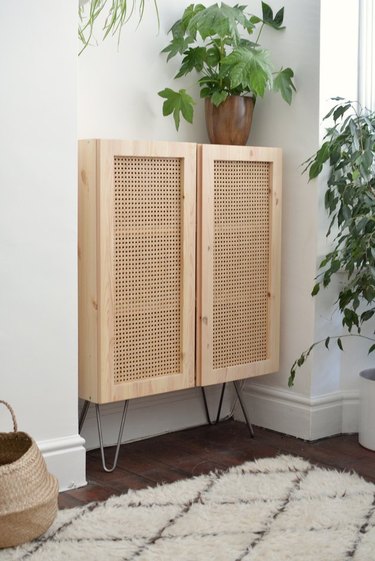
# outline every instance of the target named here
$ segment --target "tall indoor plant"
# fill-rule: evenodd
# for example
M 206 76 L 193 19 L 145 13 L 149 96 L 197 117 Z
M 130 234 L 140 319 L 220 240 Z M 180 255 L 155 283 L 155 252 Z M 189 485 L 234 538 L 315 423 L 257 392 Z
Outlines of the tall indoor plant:
M 339 103 L 332 108 L 324 119 L 333 119 L 333 123 L 328 127 L 323 144 L 314 156 L 306 162 L 310 180 L 315 178 L 322 172 L 324 163 L 329 163 L 329 174 L 325 196 L 325 207 L 331 220 L 327 234 L 332 240 L 332 248 L 320 263 L 319 273 L 312 291 L 313 296 L 317 295 L 321 287 L 326 288 L 331 282 L 332 276 L 339 271 L 346 274 L 338 296 L 337 303 L 342 316 L 342 325 L 350 332 L 343 335 L 334 335 L 313 343 L 294 363 L 290 371 L 289 386 L 293 385 L 297 369 L 302 366 L 314 348 L 323 343 L 327 348 L 334 340 L 342 351 L 342 338 L 353 335 L 362 336 L 361 327 L 374 316 L 375 310 L 375 126 L 375 113 L 361 107 L 356 103 L 339 98 L 335 98 Z M 369 353 L 375 351 L 375 339 L 365 336 L 370 342 Z
M 167 61 L 178 55 L 183 56 L 180 68 L 175 78 L 180 78 L 194 71 L 200 76 L 198 80 L 201 98 L 205 98 L 206 120 L 211 141 L 219 143 L 230 143 L 225 135 L 231 125 L 228 119 L 222 130 L 215 131 L 216 121 L 219 117 L 218 108 L 225 112 L 228 105 L 238 104 L 243 114 L 250 113 L 250 125 L 253 106 L 258 96 L 263 96 L 267 90 L 279 91 L 286 102 L 290 104 L 295 87 L 292 80 L 294 74 L 291 68 L 282 68 L 275 73 L 271 62 L 269 51 L 261 47 L 260 38 L 265 25 L 276 31 L 283 30 L 284 7 L 274 15 L 270 6 L 262 1 L 262 17 L 245 13 L 246 6 L 236 5 L 232 8 L 223 2 L 206 7 L 201 4 L 191 4 L 185 10 L 182 16 L 171 28 L 172 39 L 162 52 L 167 53 Z M 189 122 L 193 121 L 193 107 L 195 102 L 185 89 L 175 91 L 170 88 L 166 88 L 158 93 L 165 99 L 163 106 L 163 115 L 173 114 L 176 128 L 178 130 L 181 116 Z M 211 138 L 215 133 L 219 134 L 219 138 Z M 246 143 L 247 135 L 244 141 L 234 143 Z M 224 132 L 224 139 L 220 136 Z
M 343 351 L 343 338 L 353 336 L 362 337 L 369 342 L 369 353 L 375 352 L 375 337 L 362 334 L 362 326 L 374 318 L 375 310 L 375 112 L 363 108 L 357 103 L 338 98 L 334 98 L 337 103 L 324 118 L 330 122 L 322 145 L 315 155 L 306 162 L 310 180 L 316 178 L 323 170 L 325 164 L 329 164 L 329 173 L 325 195 L 325 207 L 330 218 L 330 222 L 327 234 L 332 243 L 332 248 L 321 261 L 317 281 L 312 291 L 313 296 L 331 283 L 333 275 L 339 271 L 344 274 L 337 300 L 338 308 L 342 315 L 343 334 L 334 334 L 312 344 L 293 364 L 290 372 L 289 386 L 293 385 L 298 368 L 302 366 L 317 345 L 324 345 L 328 349 L 333 342 Z M 375 398 L 375 370 L 361 373 L 367 384 L 366 392 L 372 392 Z M 362 420 L 368 415 L 361 410 L 360 431 L 360 443 Z M 375 440 L 372 436 L 373 445 L 367 447 L 375 448 Z M 375 412 L 375 401 L 370 407 Z

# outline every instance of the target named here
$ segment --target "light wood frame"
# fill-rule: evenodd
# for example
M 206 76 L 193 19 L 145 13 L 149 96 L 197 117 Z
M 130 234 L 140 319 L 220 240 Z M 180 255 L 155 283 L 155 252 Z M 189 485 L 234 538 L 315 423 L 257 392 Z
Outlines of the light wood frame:
M 192 387 L 195 383 L 194 369 L 195 333 L 195 239 L 196 217 L 196 145 L 189 143 L 151 142 L 133 142 L 114 140 L 81 140 L 79 144 L 79 226 L 78 230 L 79 280 L 79 395 L 83 399 L 100 404 Z M 181 370 L 171 375 L 134 380 L 115 384 L 113 378 L 114 312 L 113 238 L 114 231 L 114 156 L 179 158 L 182 163 L 181 208 L 181 286 Z
M 282 171 L 281 150 L 276 148 L 245 147 L 210 145 L 199 145 L 198 150 L 198 188 L 197 255 L 197 295 L 196 360 L 196 385 L 207 385 L 227 382 L 274 372 L 278 370 L 279 362 L 280 287 L 281 223 L 281 187 Z M 217 160 L 266 162 L 270 162 L 269 207 L 269 272 L 267 334 L 267 359 L 256 362 L 214 369 L 213 364 L 213 254 L 214 232 L 214 165 Z

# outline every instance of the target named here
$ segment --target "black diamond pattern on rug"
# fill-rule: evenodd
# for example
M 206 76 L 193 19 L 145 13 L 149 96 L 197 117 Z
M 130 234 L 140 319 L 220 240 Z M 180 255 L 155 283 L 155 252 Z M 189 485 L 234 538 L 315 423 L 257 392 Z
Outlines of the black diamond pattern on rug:
M 356 475 L 317 468 L 302 459 L 289 455 L 246 463 L 228 470 L 153 488 L 130 492 L 103 502 L 60 512 L 54 525 L 44 537 L 24 546 L 0 551 L 0 561 L 153 561 L 375 561 L 375 486 Z

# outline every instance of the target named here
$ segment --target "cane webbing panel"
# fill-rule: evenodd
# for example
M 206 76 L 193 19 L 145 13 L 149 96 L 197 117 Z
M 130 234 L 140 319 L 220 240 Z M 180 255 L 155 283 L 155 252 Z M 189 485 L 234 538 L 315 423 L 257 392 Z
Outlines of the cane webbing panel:
M 270 238 L 270 164 L 266 162 L 228 161 L 214 161 L 214 231 L 213 276 L 213 365 L 214 369 L 240 365 L 267 359 L 267 344 Z
M 115 383 L 179 373 L 181 358 L 181 249 L 181 185 L 182 175 L 180 158 L 137 157 L 115 156 L 114 163 L 114 261 L 115 295 L 114 373 Z

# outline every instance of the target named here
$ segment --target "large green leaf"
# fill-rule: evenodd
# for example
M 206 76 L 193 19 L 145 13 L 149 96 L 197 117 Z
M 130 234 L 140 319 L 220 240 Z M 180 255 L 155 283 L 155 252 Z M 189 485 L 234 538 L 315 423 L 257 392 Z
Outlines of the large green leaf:
M 190 21 L 188 27 L 187 32 L 193 35 L 199 34 L 202 38 L 204 40 L 211 36 L 216 35 L 220 37 L 225 37 L 229 32 L 229 28 L 228 23 L 222 15 L 218 5 L 214 4 L 203 11 L 195 15 Z
M 177 20 L 170 30 L 172 33 L 173 38 L 178 37 L 184 37 L 189 24 L 192 18 L 198 13 L 203 10 L 205 10 L 205 6 L 201 4 L 196 4 L 198 5 L 190 4 L 185 10 L 181 18 L 182 19 Z
M 182 54 L 189 45 L 191 41 L 190 37 L 185 38 L 181 36 L 175 36 L 171 41 L 161 52 L 168 53 L 167 62 L 172 58 L 178 54 Z
M 221 6 L 214 4 L 194 15 L 189 22 L 187 29 L 187 33 L 194 35 L 199 34 L 203 40 L 216 35 L 222 38 L 230 35 L 235 42 L 239 40 L 238 24 L 250 31 L 254 26 L 244 14 L 245 6 L 237 6 L 231 7 L 222 2 Z
M 284 17 L 284 7 L 282 7 L 276 14 L 273 21 L 273 26 L 279 29 L 281 29 Z
M 224 101 L 226 100 L 228 96 L 228 92 L 224 91 L 216 91 L 212 94 L 211 99 L 213 105 L 218 106 Z
M 196 36 L 186 33 L 187 28 L 190 21 L 195 15 L 206 8 L 201 4 L 196 4 L 198 5 L 190 4 L 185 10 L 181 19 L 177 20 L 171 28 L 170 31 L 172 34 L 172 39 L 168 45 L 161 52 L 169 53 L 166 61 L 168 61 L 178 54 L 183 54 L 186 48 L 196 40 Z
M 207 65 L 211 68 L 215 68 L 219 63 L 221 59 L 221 55 L 220 50 L 216 45 L 214 45 L 206 50 L 206 61 Z
M 221 8 L 223 16 L 228 19 L 230 32 L 229 34 L 233 37 L 238 37 L 238 24 L 248 31 L 248 33 L 252 33 L 255 26 L 251 19 L 246 16 L 244 12 L 246 6 L 242 5 L 229 6 L 222 2 L 221 4 Z
M 371 171 L 371 169 L 374 157 L 374 153 L 369 149 L 365 149 L 365 150 L 363 153 L 362 159 L 364 168 L 369 171 Z
M 163 115 L 166 116 L 173 113 L 174 122 L 177 130 L 179 129 L 180 119 L 180 114 L 182 114 L 183 118 L 190 123 L 192 123 L 193 117 L 193 106 L 195 103 L 191 96 L 187 93 L 185 89 L 181 89 L 177 92 L 169 88 L 166 88 L 158 93 L 159 97 L 165 98 L 163 105 Z
M 333 117 L 334 121 L 336 121 L 343 116 L 345 112 L 349 110 L 351 106 L 350 104 L 345 104 L 347 105 L 341 105 L 336 108 L 333 108 L 332 113 L 333 111 Z
M 240 48 L 234 49 L 234 51 L 222 60 L 223 67 L 227 66 L 232 88 L 239 86 L 250 91 L 259 96 L 263 96 L 265 91 L 266 87 L 271 87 L 272 83 L 272 68 L 269 62 L 267 51 L 257 48 Z
M 275 91 L 279 91 L 284 100 L 290 105 L 292 100 L 293 91 L 297 91 L 292 80 L 294 76 L 293 71 L 289 68 L 287 68 L 282 70 L 274 77 L 273 88 Z
M 263 20 L 265 23 L 269 23 L 273 22 L 273 13 L 272 9 L 268 4 L 263 1 L 262 2 L 262 14 Z
M 179 72 L 176 74 L 175 78 L 181 77 L 189 73 L 193 70 L 195 70 L 198 72 L 202 71 L 205 62 L 207 57 L 206 54 L 206 49 L 203 47 L 196 47 L 194 48 L 190 48 L 185 51 L 185 55 L 182 62 Z
M 262 17 L 265 24 L 270 26 L 278 30 L 283 29 L 282 25 L 284 16 L 284 8 L 282 8 L 277 12 L 275 16 L 273 16 L 273 12 L 271 7 L 266 3 L 262 0 Z
M 199 80 L 200 92 L 200 97 L 204 98 L 209 96 L 212 100 L 212 97 L 215 93 L 215 99 L 221 99 L 217 96 L 225 95 L 226 97 L 229 93 L 229 87 L 225 87 L 230 83 L 226 84 L 226 79 L 222 80 L 214 77 L 205 76 Z

